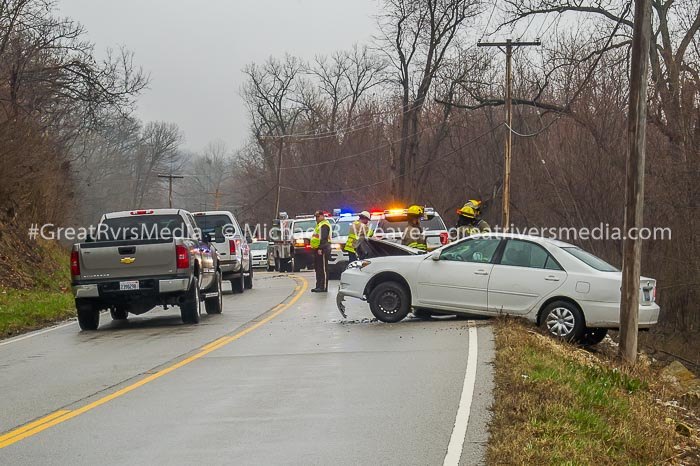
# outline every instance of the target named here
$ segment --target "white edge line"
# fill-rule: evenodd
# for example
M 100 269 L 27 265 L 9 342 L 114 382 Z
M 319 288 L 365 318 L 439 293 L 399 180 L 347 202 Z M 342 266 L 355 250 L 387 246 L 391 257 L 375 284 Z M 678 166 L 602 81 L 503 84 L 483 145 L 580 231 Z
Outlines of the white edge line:
M 477 343 L 477 330 L 473 321 L 469 321 L 469 346 L 467 358 L 467 364 L 461 396 L 451 437 L 448 446 L 447 452 L 442 466 L 458 466 L 461 458 L 467 430 L 476 379 L 477 359 L 478 344 Z
M 68 322 L 61 324 L 45 329 L 33 332 L 23 335 L 8 339 L 0 342 L 0 347 L 28 339 L 37 336 L 56 330 L 72 325 L 78 322 L 75 320 L 73 320 Z

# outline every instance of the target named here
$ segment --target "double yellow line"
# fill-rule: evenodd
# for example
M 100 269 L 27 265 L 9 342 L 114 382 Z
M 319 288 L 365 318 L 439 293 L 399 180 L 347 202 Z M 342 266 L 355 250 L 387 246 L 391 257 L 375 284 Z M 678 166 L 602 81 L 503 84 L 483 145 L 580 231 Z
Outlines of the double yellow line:
M 39 419 L 14 429 L 0 436 L 0 450 L 24 439 L 35 435 L 49 428 L 67 421 L 147 384 L 199 359 L 212 352 L 237 340 L 267 323 L 288 309 L 301 297 L 308 287 L 308 282 L 302 277 L 294 277 L 302 283 L 295 288 L 295 294 L 288 302 L 279 304 L 270 310 L 268 315 L 261 320 L 233 335 L 222 337 L 201 347 L 198 352 L 182 360 L 172 364 L 152 374 L 112 393 L 74 410 L 61 409 Z

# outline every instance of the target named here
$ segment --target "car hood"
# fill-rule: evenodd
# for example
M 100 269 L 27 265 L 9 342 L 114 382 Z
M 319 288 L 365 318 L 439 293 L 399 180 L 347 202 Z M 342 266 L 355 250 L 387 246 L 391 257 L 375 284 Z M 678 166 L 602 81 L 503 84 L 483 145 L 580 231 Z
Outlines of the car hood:
M 393 256 L 407 256 L 422 255 L 426 253 L 423 251 L 399 244 L 383 240 L 371 238 L 359 240 L 356 246 L 356 249 L 363 258 L 371 258 Z

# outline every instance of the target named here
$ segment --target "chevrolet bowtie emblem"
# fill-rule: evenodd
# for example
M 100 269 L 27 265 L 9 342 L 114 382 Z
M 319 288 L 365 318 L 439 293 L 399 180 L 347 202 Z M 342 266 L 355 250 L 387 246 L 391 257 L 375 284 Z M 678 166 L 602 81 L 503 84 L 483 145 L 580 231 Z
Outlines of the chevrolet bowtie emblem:
M 121 258 L 120 261 L 123 264 L 132 264 L 134 261 L 135 263 L 135 258 L 131 257 L 123 257 L 125 258 Z

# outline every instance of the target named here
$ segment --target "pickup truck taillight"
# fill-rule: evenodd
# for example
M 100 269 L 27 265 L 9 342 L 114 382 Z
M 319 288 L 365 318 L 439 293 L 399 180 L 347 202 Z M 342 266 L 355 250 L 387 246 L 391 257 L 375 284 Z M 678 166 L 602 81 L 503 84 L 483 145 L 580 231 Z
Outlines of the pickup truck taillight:
M 190 266 L 188 250 L 186 246 L 182 245 L 176 245 L 176 269 L 186 269 Z
M 449 240 L 449 233 L 445 232 L 441 232 L 443 233 L 440 233 L 440 242 L 443 246 L 444 245 L 448 244 Z
M 76 250 L 71 251 L 70 264 L 71 275 L 74 276 L 78 276 L 80 275 L 79 252 Z
M 235 255 L 236 253 L 236 241 L 234 240 L 229 240 L 229 251 L 230 255 Z

